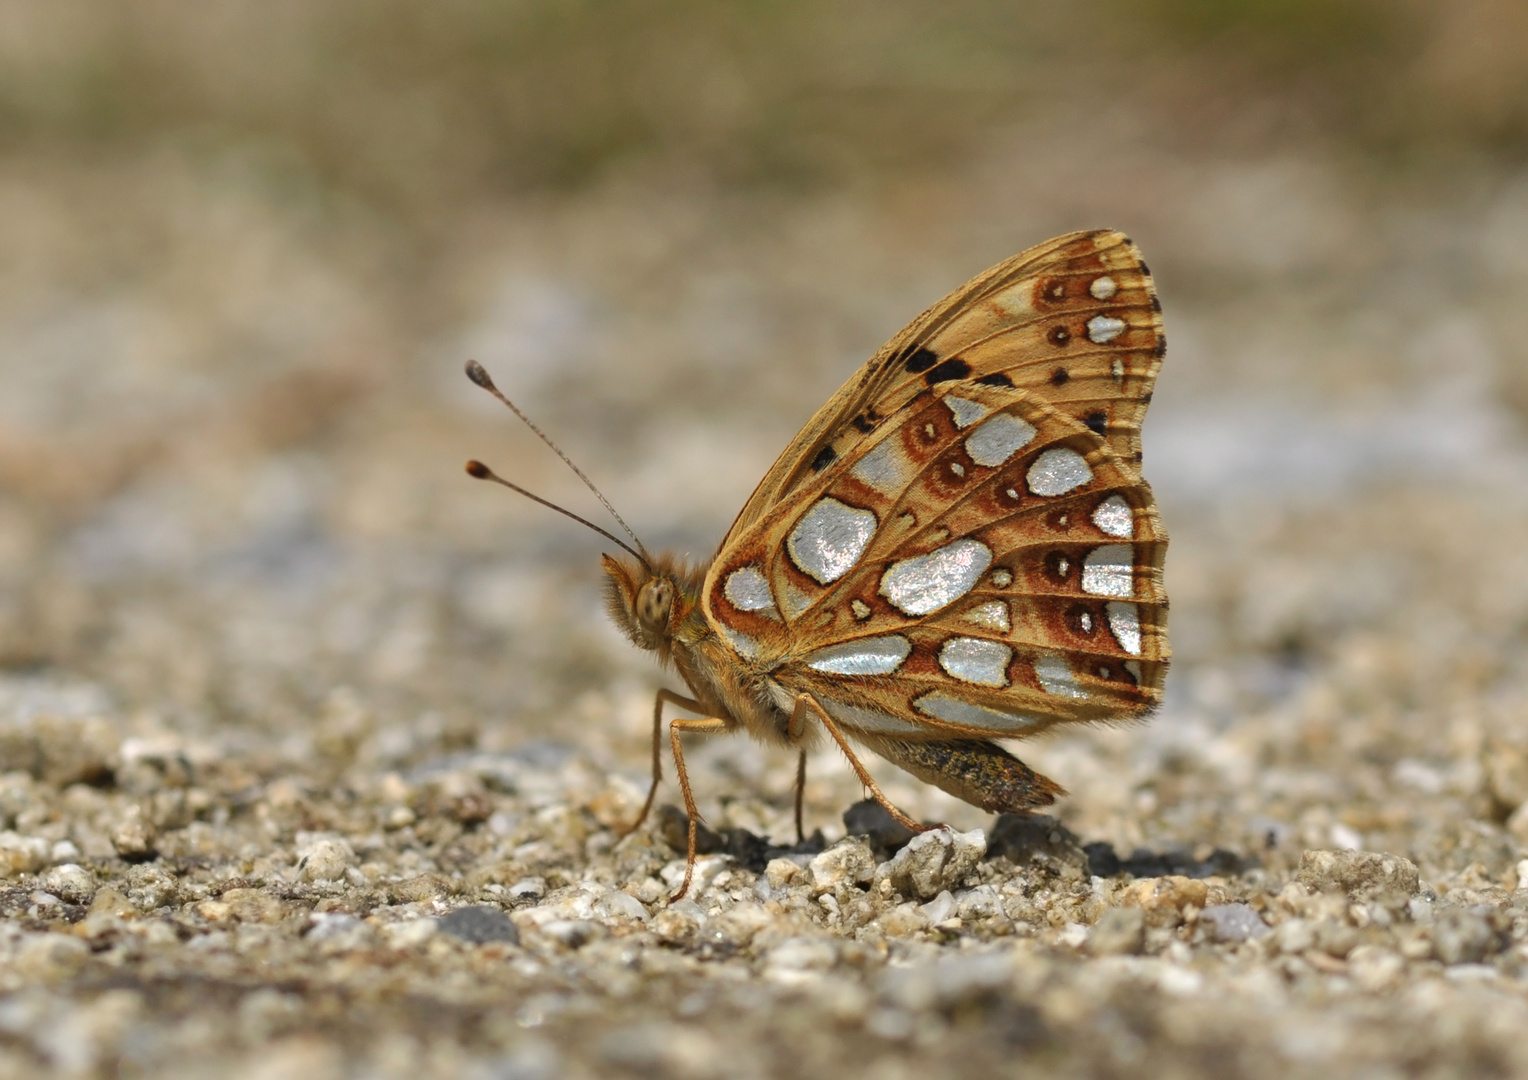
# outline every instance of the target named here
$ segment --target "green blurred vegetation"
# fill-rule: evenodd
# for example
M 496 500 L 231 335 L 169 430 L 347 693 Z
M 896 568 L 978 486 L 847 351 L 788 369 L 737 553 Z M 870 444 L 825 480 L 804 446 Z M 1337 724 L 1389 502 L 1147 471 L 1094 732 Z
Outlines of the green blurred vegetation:
M 582 186 L 634 163 L 687 170 L 703 181 L 731 185 L 812 186 L 949 163 L 1008 125 L 1124 94 L 1153 98 L 1174 138 L 1220 138 L 1241 109 L 1273 114 L 1276 129 L 1341 140 L 1361 150 L 1402 157 L 1460 150 L 1520 157 L 1528 146 L 1528 5 L 1515 0 L 1083 0 L 1024 3 L 958 0 L 932 5 L 901 0 L 435 0 L 223 0 L 195 5 L 158 0 L 10 0 L 0 38 L 0 154 L 121 154 L 167 145 L 207 153 L 253 148 L 286 173 L 393 214 L 425 213 L 451 199 Z

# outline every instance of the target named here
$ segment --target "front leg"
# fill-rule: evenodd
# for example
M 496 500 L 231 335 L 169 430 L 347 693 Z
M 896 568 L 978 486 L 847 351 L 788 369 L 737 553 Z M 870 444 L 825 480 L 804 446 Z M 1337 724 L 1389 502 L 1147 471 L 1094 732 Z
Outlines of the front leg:
M 645 821 L 652 807 L 657 790 L 662 780 L 661 757 L 662 731 L 662 710 L 665 702 L 695 713 L 702 713 L 706 710 L 697 700 L 680 695 L 665 688 L 657 690 L 653 713 L 652 744 L 652 778 L 649 791 L 639 814 L 633 823 L 620 833 L 617 839 L 618 843 L 636 831 Z
M 699 815 L 690 786 L 684 761 L 680 736 L 682 732 L 713 734 L 726 732 L 730 726 L 729 721 L 723 718 L 713 717 L 698 719 L 676 719 L 670 723 L 670 739 L 678 778 L 688 818 L 687 857 L 685 876 L 681 887 L 670 899 L 670 903 L 681 899 L 687 892 L 691 884 L 696 861 Z
M 804 732 L 807 719 L 816 718 L 841 749 L 858 778 L 874 800 L 900 824 L 914 833 L 921 833 L 939 827 L 921 824 L 908 817 L 886 798 L 851 748 L 841 730 L 827 711 L 812 694 L 802 693 L 797 697 L 787 732 L 792 741 L 798 740 Z

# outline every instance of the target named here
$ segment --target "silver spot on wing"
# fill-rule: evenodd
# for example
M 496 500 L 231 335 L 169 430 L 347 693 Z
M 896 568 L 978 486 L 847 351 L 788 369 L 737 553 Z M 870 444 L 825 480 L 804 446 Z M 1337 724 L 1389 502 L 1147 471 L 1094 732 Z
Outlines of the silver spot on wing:
M 909 640 L 899 634 L 858 639 L 820 649 L 807 656 L 804 661 L 812 669 L 826 673 L 848 675 L 884 675 L 896 671 L 911 653 L 912 646 Z
M 905 614 L 913 616 L 925 615 L 944 607 L 970 591 L 992 561 L 992 552 L 983 543 L 964 537 L 924 555 L 902 560 L 889 567 L 882 576 L 878 592 Z
M 1133 537 L 1133 514 L 1130 507 L 1120 495 L 1114 495 L 1102 501 L 1092 514 L 1092 521 L 1101 531 L 1109 535 L 1127 539 Z
M 942 669 L 953 678 L 978 685 L 1001 687 L 1008 685 L 1007 666 L 1014 653 L 1010 648 L 997 642 L 976 638 L 959 637 L 947 640 L 941 648 L 938 659 Z
M 1089 291 L 1093 298 L 1100 301 L 1106 301 L 1112 298 L 1117 292 L 1117 284 L 1112 277 L 1106 275 L 1096 279 L 1090 284 Z
M 1070 666 L 1062 656 L 1052 653 L 1042 653 L 1034 661 L 1034 669 L 1043 691 L 1051 695 L 1083 699 L 1086 695 L 1078 686 Z
M 787 620 L 793 620 L 810 607 L 813 602 L 812 598 L 788 580 L 782 580 L 780 584 L 780 607 Z
M 981 425 L 964 441 L 967 452 L 975 463 L 987 467 L 995 467 L 1001 465 L 1036 436 L 1036 429 L 1021 419 L 1006 413 L 1001 413 Z
M 1133 579 L 1134 553 L 1132 545 L 1105 545 L 1094 549 L 1084 558 L 1081 582 L 1082 589 L 1086 592 L 1095 595 L 1127 598 L 1133 595 Z
M 1089 482 L 1092 478 L 1091 470 L 1084 458 L 1075 451 L 1064 447 L 1049 449 L 1040 454 L 1028 470 L 1027 481 L 1030 491 L 1040 496 L 1054 496 L 1064 494 Z
M 856 479 L 884 495 L 895 496 L 908 486 L 915 471 L 912 464 L 903 450 L 900 439 L 894 432 L 879 443 L 851 467 L 850 474 Z
M 748 660 L 757 660 L 760 653 L 760 644 L 756 639 L 735 630 L 727 625 L 724 621 L 718 620 L 717 625 L 723 636 L 738 655 Z
M 920 725 L 869 709 L 825 698 L 818 697 L 819 701 L 830 715 L 841 724 L 860 731 L 890 734 L 907 734 L 926 733 L 928 729 Z
M 994 600 L 977 605 L 961 615 L 962 621 L 985 629 L 1003 633 L 1008 633 L 1011 627 L 1008 605 L 1002 601 Z
M 877 528 L 877 518 L 871 511 L 850 506 L 831 497 L 824 497 L 816 502 L 800 519 L 787 539 L 787 550 L 792 561 L 799 569 L 822 584 L 829 584 L 843 577 L 859 559 Z
M 954 422 L 957 429 L 964 429 L 989 414 L 992 410 L 983 404 L 955 396 L 946 396 L 943 400 L 952 413 Z
M 1114 339 L 1124 332 L 1127 325 L 1123 320 L 1108 316 L 1098 315 L 1088 321 L 1086 329 L 1089 340 L 1098 344 L 1104 344 Z
M 1140 655 L 1142 648 L 1141 630 L 1137 606 L 1132 603 L 1113 601 L 1106 605 L 1107 620 L 1112 634 L 1123 650 L 1134 655 Z
M 757 566 L 749 565 L 734 571 L 727 577 L 723 591 L 726 598 L 733 606 L 743 611 L 766 611 L 775 609 L 774 599 L 767 580 Z
M 977 728 L 988 731 L 1022 731 L 1034 726 L 1035 721 L 1030 718 L 981 706 L 938 692 L 923 695 L 914 701 L 914 706 L 921 712 L 936 719 Z

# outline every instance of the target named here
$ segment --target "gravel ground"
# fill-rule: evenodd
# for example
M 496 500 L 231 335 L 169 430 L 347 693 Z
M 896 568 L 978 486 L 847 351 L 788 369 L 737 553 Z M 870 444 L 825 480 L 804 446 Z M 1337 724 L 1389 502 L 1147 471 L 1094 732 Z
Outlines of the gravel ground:
M 1113 119 L 1058 166 L 1033 150 L 1065 141 L 1077 118 L 1051 117 L 958 175 L 837 196 L 727 196 L 649 177 L 483 212 L 457 240 L 461 263 L 424 321 L 385 253 L 340 251 L 242 181 L 169 158 L 112 174 L 110 211 L 77 172 L 13 171 L 0 178 L 7 304 L 0 325 L 0 818 L 0 1075 L 207 1077 L 952 1076 L 1490 1076 L 1528 1073 L 1528 674 L 1528 444 L 1520 433 L 1520 283 L 1528 269 L 1528 180 L 1400 187 L 1324 159 L 1272 152 L 1239 160 L 1162 152 L 1150 127 Z M 648 544 L 708 552 L 777 448 L 880 339 L 970 273 L 1054 232 L 1101 224 L 1130 229 L 1158 273 L 1171 344 L 1145 444 L 1168 530 L 1175 660 L 1165 709 L 1147 725 L 1070 733 L 1016 750 L 1071 791 L 1054 818 L 992 820 L 874 762 L 889 796 L 914 815 L 952 824 L 902 847 L 831 753 L 813 757 L 806 794 L 811 843 L 787 850 L 793 760 L 737 739 L 695 746 L 691 774 L 713 836 L 690 898 L 664 903 L 682 874 L 676 810 L 617 843 L 642 797 L 651 694 L 661 679 L 601 619 L 595 542 L 561 520 L 460 477 L 469 455 L 582 509 L 576 483 L 460 378 L 461 360 L 478 357 L 600 482 Z M 133 271 L 80 286 L 101 259 Z M 143 223 L 128 236 L 103 227 L 109 213 Z

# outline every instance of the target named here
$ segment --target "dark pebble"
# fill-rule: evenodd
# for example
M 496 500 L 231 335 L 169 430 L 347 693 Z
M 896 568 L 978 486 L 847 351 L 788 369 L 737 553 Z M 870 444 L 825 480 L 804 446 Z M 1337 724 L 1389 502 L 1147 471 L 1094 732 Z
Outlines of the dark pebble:
M 455 909 L 439 919 L 439 930 L 473 944 L 483 944 L 493 942 L 507 942 L 518 945 L 520 940 L 517 927 L 500 909 L 485 905 L 475 905 Z
M 885 808 L 873 800 L 867 799 L 853 804 L 843 813 L 843 821 L 848 835 L 862 835 L 868 838 L 872 847 L 886 852 L 898 850 L 913 838 L 913 832 L 896 821 Z

